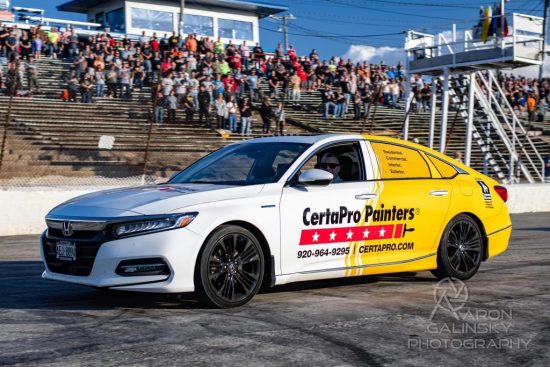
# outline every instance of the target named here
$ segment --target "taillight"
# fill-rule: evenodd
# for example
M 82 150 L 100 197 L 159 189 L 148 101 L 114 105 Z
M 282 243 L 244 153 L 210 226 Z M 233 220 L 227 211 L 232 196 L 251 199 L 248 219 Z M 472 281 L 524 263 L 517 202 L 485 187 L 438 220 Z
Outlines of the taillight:
M 507 202 L 508 198 L 508 194 L 507 189 L 503 186 L 494 186 L 494 188 L 496 192 L 504 202 Z

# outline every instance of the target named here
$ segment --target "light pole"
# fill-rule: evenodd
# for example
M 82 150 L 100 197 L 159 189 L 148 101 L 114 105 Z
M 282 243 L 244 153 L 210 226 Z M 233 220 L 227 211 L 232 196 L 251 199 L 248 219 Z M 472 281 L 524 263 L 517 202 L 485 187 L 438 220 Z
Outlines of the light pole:
M 288 35 L 288 20 L 293 20 L 297 18 L 291 14 L 286 14 L 282 16 L 278 16 L 270 15 L 269 18 L 277 20 L 282 20 L 283 25 L 283 29 L 284 43 L 285 50 L 288 50 L 289 46 Z
M 183 34 L 184 22 L 184 16 L 185 0 L 181 0 L 180 3 L 180 19 L 179 23 L 178 34 L 180 37 L 181 38 Z

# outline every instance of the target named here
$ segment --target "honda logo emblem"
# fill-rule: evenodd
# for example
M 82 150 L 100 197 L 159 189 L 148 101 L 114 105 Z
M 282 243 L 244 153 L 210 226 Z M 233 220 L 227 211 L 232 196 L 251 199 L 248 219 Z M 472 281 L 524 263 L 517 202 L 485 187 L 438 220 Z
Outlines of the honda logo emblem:
M 62 225 L 62 232 L 64 236 L 72 236 L 73 232 L 72 223 L 68 221 L 64 221 Z

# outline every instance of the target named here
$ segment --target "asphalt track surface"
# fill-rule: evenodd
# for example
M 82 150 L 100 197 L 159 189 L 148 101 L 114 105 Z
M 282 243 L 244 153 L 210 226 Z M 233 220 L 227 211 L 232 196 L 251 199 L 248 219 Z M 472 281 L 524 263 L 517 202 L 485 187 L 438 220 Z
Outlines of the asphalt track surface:
M 154 295 L 99 291 L 86 287 L 42 280 L 40 276 L 43 266 L 39 259 L 38 236 L 0 237 L 0 365 L 91 366 L 365 366 L 550 366 L 550 213 L 513 215 L 514 228 L 510 246 L 506 253 L 483 264 L 478 274 L 467 283 L 467 302 L 463 291 L 451 293 L 450 304 L 438 303 L 444 284 L 433 295 L 438 282 L 427 272 L 312 282 L 281 286 L 257 295 L 251 303 L 237 309 L 223 310 L 202 308 L 190 296 L 181 300 Z

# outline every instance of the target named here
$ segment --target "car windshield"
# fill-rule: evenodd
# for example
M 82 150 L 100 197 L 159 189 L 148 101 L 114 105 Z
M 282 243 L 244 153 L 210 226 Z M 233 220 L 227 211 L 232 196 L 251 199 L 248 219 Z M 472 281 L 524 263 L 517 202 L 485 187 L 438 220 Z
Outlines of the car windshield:
M 170 184 L 185 183 L 204 183 L 224 185 L 248 185 L 272 183 L 278 181 L 291 165 L 311 144 L 301 143 L 289 143 L 272 142 L 268 143 L 252 143 L 236 144 L 225 147 L 199 160 L 181 172 L 169 181 Z

